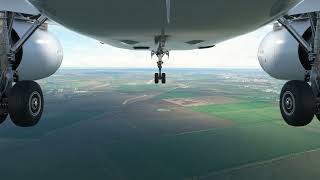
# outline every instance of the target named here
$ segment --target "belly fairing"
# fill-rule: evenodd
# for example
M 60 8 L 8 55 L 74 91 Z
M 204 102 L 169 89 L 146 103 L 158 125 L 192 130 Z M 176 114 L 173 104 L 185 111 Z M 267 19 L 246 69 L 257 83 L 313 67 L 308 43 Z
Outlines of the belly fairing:
M 29 1 L 53 20 L 72 30 L 120 48 L 133 49 L 136 47 L 149 47 L 151 50 L 157 47 L 154 40 L 163 30 L 167 38 L 166 47 L 169 50 L 180 50 L 195 49 L 210 46 L 233 37 L 252 31 L 265 24 L 272 21 L 296 5 L 301 0 L 243 0 L 239 1 L 229 0 L 186 0 L 182 1 L 176 0 L 170 0 L 170 22 L 168 22 L 168 6 L 165 0 L 92 0 L 88 1 L 80 0 L 31 0 Z

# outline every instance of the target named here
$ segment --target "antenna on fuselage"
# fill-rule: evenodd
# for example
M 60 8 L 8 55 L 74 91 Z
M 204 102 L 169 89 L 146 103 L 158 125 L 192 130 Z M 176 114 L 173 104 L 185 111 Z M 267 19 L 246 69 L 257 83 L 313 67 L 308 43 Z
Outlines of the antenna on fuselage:
M 171 0 L 166 0 L 166 9 L 167 19 L 167 23 L 170 24 L 171 16 Z

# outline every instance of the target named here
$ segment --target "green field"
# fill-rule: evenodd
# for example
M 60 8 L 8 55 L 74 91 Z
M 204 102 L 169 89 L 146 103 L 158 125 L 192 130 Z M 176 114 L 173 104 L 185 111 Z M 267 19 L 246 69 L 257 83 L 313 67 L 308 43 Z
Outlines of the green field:
M 48 79 L 39 81 L 45 92 L 46 105 L 44 115 L 39 125 L 33 128 L 17 128 L 8 119 L 0 128 L 0 151 L 2 155 L 0 167 L 1 173 L 0 178 L 8 180 L 28 179 L 41 180 L 71 179 L 84 180 L 90 179 L 141 180 L 180 180 L 209 179 L 218 180 L 295 179 L 305 179 L 303 177 L 320 177 L 320 149 L 320 123 L 315 119 L 311 125 L 301 128 L 290 127 L 283 122 L 279 109 L 277 99 L 283 82 L 273 80 L 258 70 L 230 70 L 225 72 L 221 70 L 212 70 L 202 71 L 185 70 L 183 74 L 174 71 L 170 72 L 170 79 L 167 85 L 155 85 L 150 83 L 153 77 L 150 71 L 138 71 L 141 75 L 136 72 L 118 71 L 65 70 Z M 209 97 L 212 102 L 203 105 L 185 106 L 173 103 L 166 99 L 204 100 Z M 129 77 L 138 76 L 133 82 Z M 216 97 L 221 97 L 218 102 L 214 102 Z M 227 97 L 232 101 L 222 101 Z
M 285 156 L 289 154 L 303 152 L 319 148 L 320 144 L 318 140 L 320 133 L 319 131 L 315 132 L 310 130 L 302 130 L 290 128 L 283 124 L 271 123 L 262 123 L 258 124 L 252 124 L 245 126 L 240 126 L 223 129 L 209 130 L 205 132 L 196 132 L 185 135 L 156 138 L 133 141 L 124 141 L 114 144 L 108 151 L 111 155 L 111 159 L 118 164 L 117 168 L 133 179 L 181 179 L 204 176 L 212 172 L 218 172 L 229 168 L 241 166 L 247 164 L 265 161 L 275 158 Z M 144 172 L 136 171 L 143 168 Z M 269 170 L 274 172 L 274 169 Z
M 117 161 L 120 169 L 134 179 L 181 179 L 204 176 L 213 172 L 217 172 L 234 167 L 238 167 L 247 164 L 261 162 L 291 154 L 307 151 L 320 148 L 320 142 L 318 138 L 320 135 L 320 126 L 314 122 L 310 127 L 299 129 L 290 127 L 282 122 L 276 104 L 265 102 L 244 102 L 242 103 L 193 107 L 192 110 L 235 122 L 236 124 L 227 128 L 219 128 L 209 129 L 205 131 L 191 132 L 186 134 L 167 137 L 155 137 L 130 142 L 126 141 L 114 144 L 110 151 L 113 160 Z M 144 169 L 144 173 L 137 171 L 137 169 Z M 269 171 L 275 171 L 273 168 Z M 126 149 L 130 149 L 129 153 Z
M 180 91 L 172 90 L 174 91 L 169 91 L 162 94 L 156 97 L 158 99 L 165 99 L 180 98 L 187 98 L 194 97 L 194 94 L 190 92 Z
M 248 123 L 262 122 L 266 122 L 279 121 L 281 118 L 277 105 L 269 102 L 261 102 L 255 101 L 253 102 L 245 102 L 232 104 L 214 105 L 210 105 L 193 107 L 192 110 L 193 110 L 197 112 L 205 113 L 213 116 L 222 118 L 227 120 L 231 120 L 239 124 Z
M 144 92 L 155 91 L 160 90 L 159 86 L 154 84 L 132 84 L 134 85 L 130 84 L 124 84 L 117 87 L 117 89 L 118 91 L 124 93 L 139 93 Z

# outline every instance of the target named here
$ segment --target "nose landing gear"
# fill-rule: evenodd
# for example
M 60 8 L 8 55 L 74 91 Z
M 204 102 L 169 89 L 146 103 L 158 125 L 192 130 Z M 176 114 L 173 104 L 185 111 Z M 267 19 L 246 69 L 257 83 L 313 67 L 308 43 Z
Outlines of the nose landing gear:
M 169 58 L 169 51 L 163 49 L 163 45 L 160 44 L 158 49 L 157 51 L 153 51 L 151 52 L 151 56 L 152 58 L 155 54 L 158 57 L 157 66 L 159 70 L 159 73 L 155 73 L 155 77 L 154 77 L 155 79 L 154 80 L 155 84 L 158 84 L 161 79 L 161 83 L 164 84 L 166 83 L 166 73 L 162 73 L 163 64 L 164 64 L 163 60 L 162 60 L 165 55 L 167 55 Z
M 166 73 L 162 73 L 163 63 L 164 65 L 163 58 L 166 54 L 169 58 L 169 51 L 165 49 L 165 46 L 167 38 L 168 37 L 165 33 L 164 29 L 162 29 L 161 35 L 155 37 L 155 44 L 158 44 L 158 47 L 156 51 L 152 51 L 151 54 L 151 59 L 155 54 L 158 58 L 157 65 L 159 72 L 157 73 L 155 73 L 154 80 L 155 84 L 158 84 L 161 79 L 161 83 L 164 84 L 166 83 Z
M 155 73 L 155 84 L 159 84 L 159 83 L 161 79 L 161 83 L 164 84 L 166 83 L 166 73 L 158 74 L 160 73 Z
M 157 52 L 152 52 L 152 57 L 155 53 L 157 55 L 158 59 L 157 64 L 159 71 L 159 73 L 155 73 L 155 84 L 158 84 L 161 79 L 161 83 L 164 84 L 166 83 L 166 73 L 162 73 L 162 66 L 164 63 L 162 59 L 163 58 L 165 54 L 169 56 L 169 52 L 167 51 L 160 50 Z

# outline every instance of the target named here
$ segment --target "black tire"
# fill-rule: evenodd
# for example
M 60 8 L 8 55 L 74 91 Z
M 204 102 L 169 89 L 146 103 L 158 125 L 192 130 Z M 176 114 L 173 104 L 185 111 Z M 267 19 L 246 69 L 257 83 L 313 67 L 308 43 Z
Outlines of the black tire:
M 42 115 L 44 102 L 41 88 L 36 82 L 32 81 L 23 81 L 16 83 L 10 91 L 9 93 L 9 97 L 8 108 L 11 119 L 15 125 L 19 126 L 20 127 L 31 127 L 36 125 L 39 121 Z
M 3 113 L 5 114 L 1 114 L 0 117 L 0 124 L 1 124 L 7 119 L 8 115 L 7 113 Z
M 286 123 L 289 125 L 297 127 L 304 126 L 308 125 L 312 120 L 316 111 L 316 107 L 315 98 L 312 89 L 308 83 L 301 81 L 288 81 L 284 86 L 281 92 L 280 99 L 280 108 L 282 116 Z
M 166 73 L 162 73 L 162 84 L 165 84 L 166 82 Z
M 155 73 L 155 78 L 154 76 L 155 82 L 155 84 L 158 84 L 159 82 L 159 73 Z

